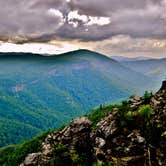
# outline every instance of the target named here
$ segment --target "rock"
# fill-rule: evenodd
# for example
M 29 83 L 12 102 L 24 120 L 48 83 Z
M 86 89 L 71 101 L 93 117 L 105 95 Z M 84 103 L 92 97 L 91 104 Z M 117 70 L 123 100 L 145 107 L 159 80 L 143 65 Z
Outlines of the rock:
M 97 135 L 101 136 L 103 138 L 108 139 L 108 137 L 110 137 L 114 135 L 118 130 L 117 122 L 116 120 L 116 116 L 118 111 L 115 109 L 108 114 L 110 115 L 108 115 L 100 121 L 97 125 L 97 130 L 96 128 Z
M 21 166 L 39 166 L 37 165 L 44 166 L 49 165 L 53 162 L 57 162 L 56 161 L 64 163 L 67 162 L 65 165 L 68 163 L 68 165 L 73 165 L 75 161 L 72 161 L 71 158 L 70 154 L 72 151 L 73 155 L 78 156 L 82 154 L 83 152 L 83 154 L 88 157 L 84 160 L 85 163 L 87 159 L 89 163 L 90 163 L 92 159 L 92 144 L 90 136 L 91 130 L 91 122 L 85 117 L 80 117 L 76 119 L 69 125 L 62 130 L 54 132 L 47 137 L 45 141 L 42 145 L 42 152 L 38 153 L 29 154 L 26 158 L 24 162 Z M 59 157 L 59 151 L 61 151 L 61 157 Z M 40 163 L 39 161 L 40 158 Z M 53 161 L 51 160 L 54 159 Z
M 145 138 L 144 138 L 140 135 L 139 131 L 135 130 L 134 131 L 126 137 L 131 138 L 132 141 L 139 143 L 143 143 L 144 142 L 145 144 Z
M 33 154 L 29 154 L 25 159 L 24 163 L 23 163 L 19 166 L 34 166 L 38 165 L 41 160 L 41 153 L 31 153 Z
M 145 138 L 142 137 L 138 132 L 134 131 L 133 132 L 126 137 L 127 136 L 122 135 L 116 136 L 118 137 L 113 138 L 112 143 L 112 145 L 110 141 L 111 146 L 109 147 L 112 148 L 112 155 L 116 157 L 123 157 L 137 155 L 143 154 L 145 153 L 144 148 L 146 143 Z
M 105 156 L 106 157 L 105 153 L 100 149 L 97 149 L 96 152 L 96 154 L 95 154 L 98 160 L 105 161 L 106 160 Z
M 161 103 L 158 101 L 153 97 L 151 100 L 151 105 L 152 103 L 153 107 L 156 107 Z
M 143 101 L 140 96 L 135 96 L 128 101 L 130 105 L 131 108 L 133 108 L 137 109 L 143 102 Z
M 166 165 L 166 130 L 163 134 L 162 132 L 161 138 L 159 143 L 159 147 L 156 151 L 156 154 L 157 158 L 156 156 L 158 163 L 159 166 L 163 166 Z
M 160 127 L 160 130 L 165 131 L 166 131 L 166 119 L 165 121 L 166 117 L 166 81 L 163 81 L 162 86 L 159 91 L 155 94 L 153 98 L 152 98 L 150 103 L 154 111 L 153 112 L 153 118 L 152 116 L 154 124 L 156 127 Z
M 165 79 L 162 83 L 161 89 L 166 90 L 166 81 Z
M 134 100 L 139 101 L 141 100 L 141 97 L 139 96 L 134 96 Z
M 102 148 L 106 143 L 106 142 L 103 138 L 97 137 L 96 136 L 95 142 L 96 146 L 100 148 Z

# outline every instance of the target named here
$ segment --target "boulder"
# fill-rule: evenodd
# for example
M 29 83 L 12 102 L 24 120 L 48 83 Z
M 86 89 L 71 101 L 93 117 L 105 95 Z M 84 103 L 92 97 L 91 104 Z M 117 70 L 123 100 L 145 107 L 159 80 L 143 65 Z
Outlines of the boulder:
M 19 166 L 35 166 L 39 165 L 39 164 L 41 160 L 41 153 L 31 153 L 33 154 L 29 154 L 25 159 L 24 163 L 23 163 Z
M 117 133 L 118 129 L 117 122 L 116 120 L 117 116 L 116 116 L 118 111 L 119 110 L 115 109 L 113 110 L 105 117 L 98 123 L 97 124 L 96 132 L 97 136 L 101 137 L 102 138 L 107 139 Z

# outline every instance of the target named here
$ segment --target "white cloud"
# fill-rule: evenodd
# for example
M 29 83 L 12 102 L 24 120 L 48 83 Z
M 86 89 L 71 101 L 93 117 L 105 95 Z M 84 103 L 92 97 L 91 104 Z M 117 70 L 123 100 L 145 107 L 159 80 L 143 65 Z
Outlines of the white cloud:
M 53 8 L 50 8 L 48 11 L 49 14 L 55 16 L 62 18 L 63 18 L 63 14 L 58 10 Z
M 63 13 L 56 9 L 52 8 L 51 7 L 48 11 L 48 13 L 49 15 L 54 17 L 58 17 L 60 20 L 58 24 L 60 26 L 64 24 L 65 20 L 63 14 Z
M 80 21 L 87 22 L 88 20 L 88 16 L 84 15 L 82 15 L 78 14 L 78 12 L 76 9 L 75 11 L 71 11 L 68 15 L 68 19 L 69 21 L 75 19 L 82 20 Z
M 106 25 L 111 23 L 111 21 L 109 17 L 97 17 L 91 16 L 80 14 L 79 14 L 77 10 L 76 10 L 69 12 L 68 17 L 68 23 L 73 25 L 74 27 L 78 27 L 79 21 L 83 22 L 84 25 L 87 26 L 97 25 L 100 26 Z
M 20 44 L 8 43 L 0 42 L 0 48 L 1 52 L 27 52 L 41 54 L 59 54 L 79 49 L 79 46 L 76 45 L 71 43 L 59 42 L 53 43 L 55 42 L 47 43 L 48 44 L 42 43 L 32 43 Z
M 95 17 L 89 16 L 89 20 L 90 20 L 87 24 L 88 26 L 95 25 L 101 25 L 99 26 L 107 25 L 111 23 L 111 21 L 109 17 Z

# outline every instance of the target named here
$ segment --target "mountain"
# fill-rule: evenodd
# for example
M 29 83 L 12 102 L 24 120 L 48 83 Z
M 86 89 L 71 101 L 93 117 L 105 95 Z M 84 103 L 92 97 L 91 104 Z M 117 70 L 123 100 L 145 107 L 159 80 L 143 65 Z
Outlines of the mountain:
M 153 59 L 143 60 L 131 61 L 133 62 L 129 61 L 122 62 L 120 63 L 134 71 L 141 73 L 147 76 L 152 78 L 156 78 L 156 84 L 158 84 L 159 85 L 162 80 L 162 79 L 166 78 L 166 58 L 161 58 L 163 59 Z
M 105 104 L 118 102 L 133 94 L 137 93 L 142 94 L 146 89 L 151 90 L 155 87 L 154 81 L 155 79 L 124 66 L 120 63 L 116 61 L 98 53 L 86 50 L 79 50 L 56 56 L 42 56 L 37 54 L 23 53 L 1 53 L 0 56 L 0 119 L 0 147 L 12 143 L 16 143 L 31 137 L 44 130 L 57 128 L 68 122 L 73 118 L 86 113 L 91 109 L 101 104 Z
M 93 110 L 91 114 L 77 118 L 64 128 L 51 132 L 46 136 L 45 134 L 37 137 L 31 140 L 18 145 L 5 147 L 0 150 L 1 159 L 0 164 L 10 166 L 14 165 L 16 166 L 22 163 L 20 166 L 61 166 L 65 165 L 86 166 L 102 165 L 106 166 L 113 165 L 139 166 L 143 165 L 152 166 L 162 166 L 166 165 L 166 120 L 166 80 L 164 80 L 159 91 L 153 95 L 150 93 L 146 93 L 143 97 L 135 96 L 121 103 L 122 104 L 111 105 Z
M 132 61 L 143 60 L 147 60 L 151 58 L 145 57 L 131 57 L 117 56 L 111 56 L 111 58 L 115 60 L 121 62 L 128 61 Z

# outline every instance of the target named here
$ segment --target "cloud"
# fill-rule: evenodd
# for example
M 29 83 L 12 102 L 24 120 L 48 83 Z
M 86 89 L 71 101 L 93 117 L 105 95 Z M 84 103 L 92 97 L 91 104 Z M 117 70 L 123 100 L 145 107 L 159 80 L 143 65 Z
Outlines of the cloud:
M 46 44 L 44 43 L 30 43 L 20 44 L 10 43 L 4 42 L 6 43 L 0 42 L 0 48 L 1 52 L 28 52 L 42 54 L 47 54 L 49 55 L 54 54 L 59 54 L 74 50 L 79 49 L 79 46 L 75 44 L 69 43 L 65 43 L 60 41 L 58 42 L 51 42 Z
M 85 0 L 87 1 L 79 0 L 12 0 L 6 0 L 4 1 L 0 1 L 0 40 L 2 41 L 1 46 L 2 46 L 4 42 L 9 43 L 21 44 L 27 47 L 24 43 L 28 43 L 28 47 L 31 51 L 29 44 L 34 43 L 49 43 L 60 40 L 67 43 L 74 42 L 79 47 L 89 48 L 109 54 L 111 52 L 117 54 L 125 53 L 126 55 L 132 52 L 152 55 L 152 52 L 164 56 L 165 49 L 166 31 L 166 0 L 140 0 L 136 1 L 130 0 Z M 54 49 L 51 49 L 51 54 Z M 22 46 L 19 47 L 21 50 Z
M 72 24 L 75 28 L 78 27 L 78 26 L 80 22 L 85 26 L 89 26 L 96 25 L 100 26 L 107 25 L 111 23 L 111 21 L 109 17 L 96 17 L 87 15 L 83 15 L 79 14 L 77 10 L 76 10 L 69 12 L 67 19 L 68 17 L 68 20 L 67 20 L 69 24 Z
M 132 57 L 138 56 L 153 57 L 153 58 L 166 57 L 165 53 L 166 51 L 166 39 L 158 39 L 136 38 L 131 38 L 130 36 L 122 35 L 118 35 L 102 41 L 88 41 L 86 42 L 78 40 L 65 40 L 67 39 L 61 40 L 54 40 L 50 41 L 47 43 L 30 43 L 20 44 L 8 43 L 0 41 L 0 48 L 1 52 L 28 52 L 44 54 L 59 54 L 79 49 L 88 49 L 99 52 L 111 57 L 111 56 L 116 55 Z
M 101 40 L 109 38 L 116 35 L 128 35 L 132 37 L 149 38 L 166 38 L 166 16 L 165 12 L 166 8 L 166 0 L 141 0 L 137 1 L 129 0 L 88 0 L 84 1 L 78 0 L 46 0 L 21 0 L 6 0 L 4 1 L 0 1 L 0 36 L 4 36 L 10 40 L 16 38 L 12 36 L 20 36 L 20 38 L 26 38 L 35 39 L 40 39 L 51 40 L 53 38 L 58 38 L 60 37 L 70 39 L 77 39 L 86 41 Z
M 136 56 L 155 57 L 166 57 L 165 53 L 166 51 L 166 39 L 159 39 L 161 40 L 156 39 L 138 38 L 131 38 L 130 36 L 122 35 L 117 35 L 119 36 L 115 36 L 109 39 L 107 39 L 102 42 L 96 42 L 96 43 L 93 49 L 111 56 L 114 55 L 128 56 L 131 57 Z

